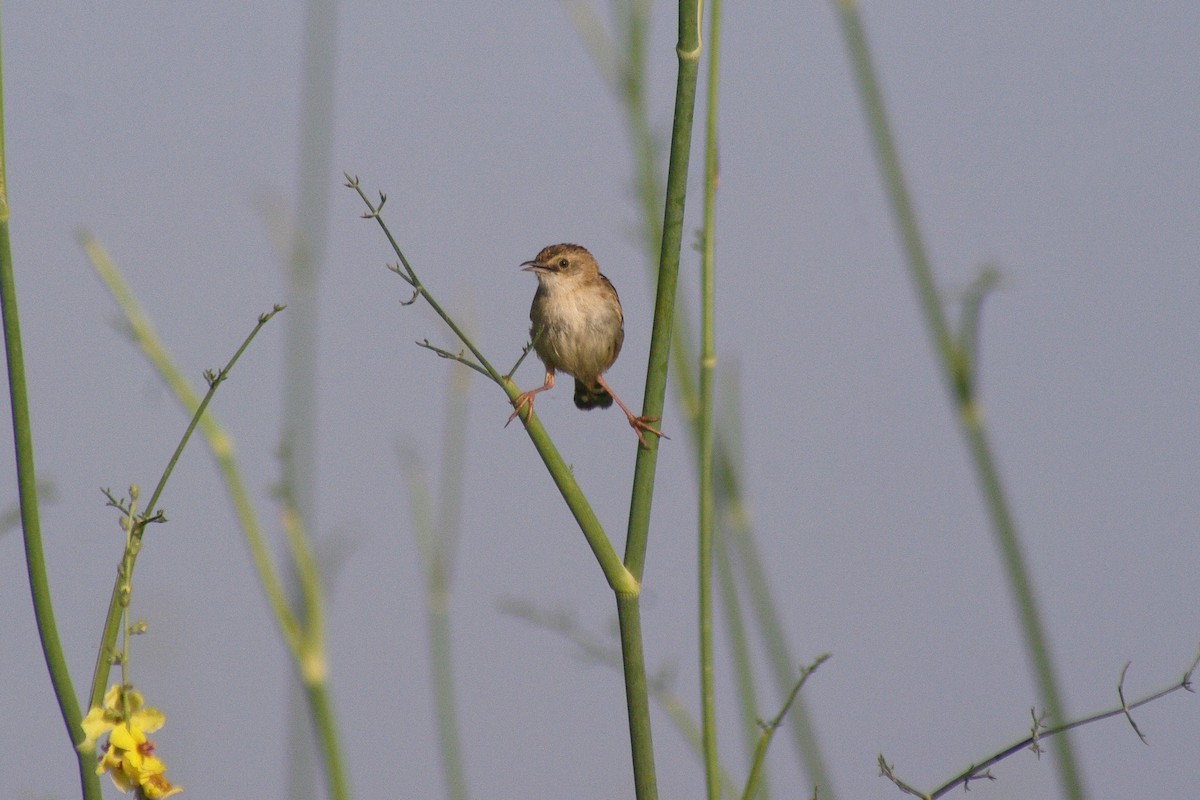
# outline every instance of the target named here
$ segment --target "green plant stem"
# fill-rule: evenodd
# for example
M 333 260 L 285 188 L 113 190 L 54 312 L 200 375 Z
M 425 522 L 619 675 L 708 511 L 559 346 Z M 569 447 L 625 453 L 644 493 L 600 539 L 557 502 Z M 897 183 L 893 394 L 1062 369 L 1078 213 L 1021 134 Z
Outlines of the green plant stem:
M 742 796 L 743 800 L 752 800 L 757 794 L 762 777 L 766 754 L 775 732 L 794 703 L 801 689 L 813 672 L 830 657 L 829 654 L 822 654 L 810 664 L 801 668 L 800 675 L 795 681 L 780 711 L 772 720 L 761 724 L 761 731 L 752 761 L 745 789 Z
M 674 317 L 695 97 L 700 53 L 700 3 L 680 0 L 677 53 L 679 65 L 665 207 L 658 285 L 642 414 L 652 418 L 662 416 Z M 638 596 L 617 592 L 617 606 L 621 637 L 636 794 L 638 800 L 652 800 L 657 797 Z M 624 564 L 639 584 L 643 575 L 659 442 L 655 437 L 645 449 L 639 445 L 636 460 Z
M 610 585 L 615 592 L 637 594 L 640 590 L 640 583 L 621 561 L 567 464 L 562 458 L 537 416 L 528 406 L 523 406 L 519 416 L 534 446 L 580 527 Z M 354 190 L 369 210 L 362 217 L 376 221 L 399 259 L 399 264 L 388 267 L 413 288 L 413 299 L 423 298 L 473 356 L 478 366 L 472 367 L 501 387 L 512 403 L 521 392 L 510 377 L 499 373 L 466 333 L 442 307 L 416 274 L 382 216 L 381 211 L 386 201 L 386 195 L 381 193 L 379 203 L 375 204 L 367 196 L 356 177 L 346 174 L 346 186 Z
M 654 759 L 644 652 L 640 618 L 639 595 L 633 594 L 617 593 L 616 598 L 631 747 L 636 800 L 654 800 L 657 796 L 656 770 Z
M 326 774 L 326 784 L 332 800 L 346 800 L 350 797 L 347 780 L 341 758 L 338 731 L 329 697 L 327 681 L 304 681 L 305 691 Z
M 751 658 L 751 649 L 730 556 L 727 532 L 729 526 L 719 526 L 715 544 L 715 563 L 720 592 L 722 616 L 729 640 L 729 651 L 733 666 L 741 715 L 739 728 L 748 757 L 752 760 L 756 750 L 758 727 L 758 697 Z M 764 800 L 770 796 L 765 773 L 759 779 L 757 796 Z
M 543 610 L 523 601 L 501 600 L 501 610 L 535 626 L 558 634 L 577 648 L 579 657 L 585 661 L 598 663 L 616 670 L 623 670 L 623 660 L 619 649 L 611 646 L 608 640 L 601 636 L 592 635 L 580 629 L 573 618 L 566 613 Z M 669 675 L 657 676 L 650 674 L 647 683 L 647 690 L 650 697 L 668 717 L 699 760 L 703 762 L 704 755 L 701 730 L 685 703 L 671 691 Z M 727 798 L 739 795 L 728 772 L 722 767 L 721 772 L 722 791 Z
M 777 607 L 769 591 L 766 571 L 751 528 L 740 479 L 729 448 L 718 445 L 715 465 L 717 486 L 722 487 L 720 501 L 724 510 L 723 517 L 728 520 L 728 539 L 737 553 L 737 562 L 742 574 L 742 585 L 746 587 L 774 681 L 780 694 L 786 694 L 794 680 L 794 662 L 787 643 L 786 632 Z M 794 746 L 800 757 L 810 782 L 821 787 L 821 797 L 834 800 L 836 794 L 817 739 L 812 728 L 802 696 L 797 697 L 788 715 Z
M 632 0 L 624 5 L 630 10 L 624 26 L 624 56 L 619 70 L 613 70 L 602 32 L 595 29 L 595 15 L 573 14 L 580 33 L 625 112 L 634 161 L 634 170 L 642 221 L 642 239 L 650 260 L 656 264 L 662 243 L 660 210 L 663 194 L 656 156 L 657 150 L 648 115 L 645 89 L 647 5 L 643 0 Z M 742 497 L 738 469 L 730 452 L 732 445 L 719 431 L 715 438 L 717 502 L 727 508 L 722 514 L 734 522 L 728 529 L 736 541 L 740 556 L 736 564 L 745 574 L 742 581 L 753 594 L 753 613 L 767 645 L 772 673 L 781 695 L 789 690 L 794 663 L 765 578 Z M 699 399 L 693 367 L 697 360 L 689 342 L 693 341 L 684 307 L 676 305 L 672 343 L 672 377 L 682 415 L 693 430 L 692 443 L 698 448 Z M 796 747 L 808 776 L 821 787 L 823 800 L 836 800 L 836 794 L 803 698 L 798 698 L 788 717 Z M 758 715 L 752 702 L 744 709 L 751 721 Z
M 124 316 L 134 340 L 186 413 L 191 414 L 214 458 L 237 517 L 261 585 L 304 688 L 306 703 L 318 698 L 326 702 L 325 709 L 309 709 L 311 718 L 328 727 L 333 726 L 334 715 L 327 702 L 327 667 L 323 635 L 323 593 L 317 565 L 306 530 L 289 494 L 284 492 L 281 516 L 286 540 L 300 588 L 299 609 L 293 610 L 274 564 L 245 483 L 238 468 L 231 437 L 211 414 L 202 414 L 207 398 L 198 397 L 153 329 L 152 324 L 107 253 L 94 238 L 84 234 L 79 238 L 91 261 Z M 328 795 L 336 799 L 349 797 L 336 736 L 319 734 L 317 742 L 325 764 Z M 234 356 L 235 361 L 248 344 L 249 338 Z M 255 332 L 267 321 L 261 317 Z M 228 374 L 232 361 L 219 375 Z M 97 684 L 102 692 L 104 681 Z
M 899 229 L 910 272 L 944 378 L 956 408 L 985 501 L 1024 634 L 1027 655 L 1051 721 L 1055 723 L 1063 719 L 1063 707 L 1047 640 L 1021 547 L 978 408 L 970 354 L 956 346 L 937 289 L 901 167 L 856 4 L 848 0 L 836 3 L 890 205 Z M 1064 735 L 1059 745 L 1057 763 L 1061 789 L 1066 796 L 1078 800 L 1085 794 L 1070 739 Z
M 721 0 L 710 0 L 705 147 L 705 162 L 701 273 L 701 348 L 699 368 L 700 415 L 699 420 L 698 566 L 699 648 L 702 724 L 707 795 L 710 800 L 719 800 L 721 792 L 718 755 L 713 660 L 713 545 L 715 504 L 713 478 L 714 436 L 714 372 L 716 360 L 714 331 L 715 267 L 715 202 L 718 179 L 717 130 L 719 67 L 719 43 Z
M 121 626 L 121 617 L 128 600 L 128 589 L 145 525 L 138 524 L 130 533 L 134 540 L 128 547 L 123 559 L 123 565 L 114 584 L 100 642 L 92 681 L 89 706 L 100 706 L 111 668 L 113 647 Z M 276 307 L 274 311 L 260 316 L 257 324 L 223 368 L 210 378 L 208 390 L 197 406 L 184 433 L 171 456 L 140 518 L 144 520 L 153 516 L 156 511 L 156 504 L 183 450 L 220 385 L 259 331 L 283 307 Z
M 619 594 L 637 596 L 640 592 L 640 580 L 621 561 L 578 483 L 537 416 L 523 410 L 522 417 L 528 435 L 545 465 L 551 477 L 584 535 L 610 586 Z M 515 401 L 520 392 L 511 380 L 504 380 L 502 385 L 511 401 Z
M 26 567 L 37 629 L 43 655 L 63 722 L 72 745 L 77 745 L 85 739 L 81 724 L 82 716 L 57 630 L 42 541 L 31 424 L 10 239 L 10 208 L 7 196 L 7 178 L 4 148 L 2 54 L 0 54 L 0 310 L 4 334 L 19 502 Z M 91 752 L 84 753 L 73 747 L 78 767 L 82 794 L 88 800 L 100 800 L 101 789 Z
M 468 787 L 460 743 L 450 630 L 450 603 L 463 485 L 462 467 L 466 449 L 465 427 L 470 371 L 455 369 L 451 372 L 446 395 L 445 429 L 442 448 L 437 519 L 433 515 L 430 488 L 415 454 L 402 454 L 402 463 L 408 484 L 414 528 L 425 584 L 425 609 L 434 700 L 434 713 L 446 793 L 449 800 L 467 800 Z
M 679 268 L 696 89 L 701 48 L 700 33 L 700 2 L 682 0 L 679 4 L 679 41 L 677 48 L 679 71 L 677 82 L 674 121 L 671 144 L 658 282 L 642 415 L 661 418 L 663 411 Z M 644 567 L 659 441 L 652 436 L 648 447 L 638 447 L 625 556 L 625 566 L 640 580 Z
M 273 563 L 268 546 L 244 480 L 237 465 L 232 438 L 212 413 L 200 417 L 200 431 L 215 461 L 241 529 L 259 580 L 286 644 L 298 664 L 301 658 L 302 631 Z M 148 316 L 138 302 L 115 264 L 97 240 L 88 234 L 80 234 L 80 241 L 92 264 L 124 316 L 133 340 L 153 367 L 185 413 L 194 416 L 201 400 L 155 331 Z
M 304 9 L 303 78 L 298 132 L 300 145 L 295 194 L 296 201 L 285 265 L 286 299 L 290 309 L 284 332 L 282 427 L 280 434 L 280 492 L 288 497 L 305 531 L 320 531 L 317 514 L 318 474 L 317 443 L 318 439 L 319 313 L 320 277 L 326 256 L 332 167 L 337 18 L 337 0 L 305 0 Z M 287 796 L 292 800 L 315 800 L 317 782 L 311 756 L 315 741 L 303 722 L 305 714 L 299 688 L 292 683 L 287 694 Z M 284 562 L 284 573 L 290 600 L 298 609 L 311 595 Z

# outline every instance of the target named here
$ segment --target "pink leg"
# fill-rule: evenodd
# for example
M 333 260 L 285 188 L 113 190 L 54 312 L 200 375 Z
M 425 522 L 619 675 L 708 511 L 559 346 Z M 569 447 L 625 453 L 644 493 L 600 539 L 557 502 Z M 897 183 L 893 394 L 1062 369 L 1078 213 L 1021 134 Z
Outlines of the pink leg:
M 596 380 L 613 398 L 626 415 L 630 424 L 634 429 L 642 446 L 649 448 L 642 431 L 650 432 L 661 438 L 670 438 L 657 429 L 653 427 L 648 423 L 659 421 L 657 417 L 652 418 L 635 416 L 610 387 L 602 376 L 597 376 Z
M 515 409 L 505 424 L 505 428 L 518 416 L 524 406 L 528 406 L 528 412 L 525 419 L 533 413 L 534 398 L 537 393 L 551 389 L 555 383 L 555 371 L 547 367 L 543 386 L 521 393 L 513 402 Z

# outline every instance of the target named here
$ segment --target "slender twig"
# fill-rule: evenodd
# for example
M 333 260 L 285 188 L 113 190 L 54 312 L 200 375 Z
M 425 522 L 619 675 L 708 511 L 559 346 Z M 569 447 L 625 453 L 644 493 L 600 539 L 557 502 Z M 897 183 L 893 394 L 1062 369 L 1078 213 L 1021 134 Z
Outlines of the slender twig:
M 216 392 L 240 357 L 264 325 L 284 307 L 276 305 L 272 311 L 259 315 L 257 323 L 223 368 L 209 375 L 208 390 L 198 404 L 183 435 L 172 454 L 142 514 L 143 524 L 137 525 L 133 533 L 134 544 L 127 548 L 126 556 L 113 587 L 98 650 L 91 686 L 89 706 L 99 706 L 103 697 L 112 663 L 113 646 L 119 631 L 122 612 L 128 601 L 128 588 L 146 522 L 155 515 L 157 503 L 183 450 Z
M 431 344 L 427 338 L 416 342 L 417 346 L 430 350 L 442 358 L 458 362 L 483 375 L 486 377 L 490 377 L 487 370 L 467 357 L 464 350 L 456 353 L 443 349 Z
M 1009 588 L 1015 602 L 1024 637 L 1027 656 L 1052 723 L 1063 720 L 1064 707 L 1051 656 L 1050 647 L 1021 544 L 978 405 L 975 382 L 965 353 L 958 345 L 946 317 L 903 172 L 856 3 L 851 0 L 837 0 L 836 5 L 864 108 L 886 193 L 902 239 L 910 273 L 945 383 L 957 408 L 959 421 L 992 524 L 994 538 L 1006 570 Z M 1063 737 L 1056 762 L 1062 792 L 1073 800 L 1083 800 L 1084 788 L 1069 737 Z
M 40 644 L 58 706 L 70 741 L 75 746 L 85 739 L 81 723 L 82 716 L 58 633 L 44 557 L 30 413 L 10 239 L 10 210 L 7 193 L 7 167 L 4 148 L 3 83 L 3 58 L 0 54 L 0 302 L 7 367 L 11 417 L 17 474 L 17 493 L 19 501 L 26 569 Z M 92 755 L 73 748 L 75 752 L 82 793 L 87 800 L 98 800 L 102 794 Z
M 526 431 L 577 522 L 612 588 L 617 591 L 636 595 L 640 590 L 639 583 L 621 561 L 568 465 L 560 454 L 535 413 L 527 404 L 520 412 Z M 380 191 L 378 203 L 372 202 L 363 189 L 358 178 L 345 173 L 347 187 L 355 191 L 368 209 L 362 218 L 376 221 L 399 259 L 399 264 L 388 268 L 403 278 L 432 308 L 473 356 L 488 378 L 501 387 L 511 402 L 516 400 L 520 392 L 509 377 L 500 375 L 466 333 L 443 308 L 421 280 L 404 254 L 381 213 L 386 201 L 386 194 Z
M 766 754 L 775 732 L 780 726 L 810 675 L 831 657 L 829 653 L 819 655 L 812 663 L 801 667 L 799 675 L 780 710 L 772 720 L 760 723 L 761 732 L 743 794 L 741 800 L 750 800 L 755 797 L 764 767 Z
M 469 372 L 452 369 L 447 387 L 445 427 L 441 459 L 440 500 L 435 517 L 426 472 L 415 453 L 403 447 L 400 453 L 402 469 L 408 486 L 414 533 L 421 558 L 421 569 L 425 584 L 425 606 L 434 701 L 434 712 L 446 792 L 450 800 L 467 800 L 468 789 L 460 742 L 450 632 L 450 604 L 463 486 L 463 467 L 466 441 L 465 428 Z
M 355 190 L 369 211 L 361 216 L 365 219 L 374 219 L 380 227 L 400 261 L 399 265 L 389 265 L 389 269 L 402 277 L 414 289 L 415 295 L 421 296 L 447 325 L 455 335 L 474 356 L 476 360 L 484 369 L 486 375 L 499 384 L 504 385 L 500 375 L 491 365 L 467 335 L 441 306 L 418 278 L 414 270 L 403 253 L 398 243 L 381 215 L 387 196 L 380 191 L 378 203 L 373 203 L 362 188 L 357 177 L 344 172 L 347 187 Z
M 895 774 L 891 765 L 887 765 L 882 754 L 878 757 L 881 773 L 903 791 L 930 800 L 934 800 L 947 794 L 959 785 L 966 786 L 969 781 L 981 779 L 996 780 L 989 771 L 992 766 L 1027 748 L 1037 754 L 1041 753 L 1040 740 L 1055 736 L 1076 728 L 1117 716 L 1125 716 L 1143 743 L 1145 738 L 1132 719 L 1131 712 L 1142 706 L 1160 699 L 1181 689 L 1192 692 L 1192 677 L 1200 662 L 1199 653 L 1180 679 L 1163 689 L 1152 693 L 1132 703 L 1127 703 L 1124 698 L 1123 684 L 1129 664 L 1125 664 L 1121 671 L 1118 687 L 1119 705 L 1115 708 L 1090 715 L 1064 724 L 1045 726 L 1040 715 L 1035 710 L 1030 735 L 982 761 L 972 765 L 962 772 L 929 793 L 923 793 L 900 780 Z
M 642 242 L 651 280 L 657 276 L 658 257 L 662 246 L 662 204 L 665 191 L 662 178 L 659 138 L 653 131 L 648 111 L 646 43 L 650 8 L 649 0 L 628 0 L 618 6 L 627 14 L 619 21 L 612 52 L 601 49 L 610 43 L 594 13 L 577 13 L 576 7 L 585 3 L 567 3 L 572 18 L 596 64 L 624 111 L 633 159 Z M 738 550 L 737 568 L 743 573 L 740 581 L 752 595 L 752 610 L 766 646 L 771 672 L 780 692 L 786 692 L 792 681 L 794 660 L 754 540 L 754 533 L 745 509 L 739 468 L 733 453 L 735 444 L 719 429 L 715 436 L 716 485 L 723 516 L 734 520 L 726 530 Z M 691 440 L 698 450 L 699 398 L 695 366 L 698 362 L 685 305 L 676 304 L 671 343 L 671 376 L 681 414 L 694 430 Z M 802 695 L 788 716 L 794 743 L 808 775 L 820 787 L 823 800 L 836 800 L 836 794 Z M 758 702 L 743 702 L 743 716 L 753 721 Z M 755 745 L 755 730 L 748 726 L 746 746 L 752 750 Z
M 720 800 L 714 670 L 713 665 L 713 542 L 715 527 L 714 446 L 714 374 L 716 362 L 714 324 L 715 286 L 715 205 L 719 179 L 717 134 L 721 0 L 710 0 L 704 168 L 703 225 L 701 231 L 701 348 L 699 366 L 700 415 L 699 419 L 698 572 L 699 654 L 701 711 L 707 796 L 709 800 Z
M 298 666 L 303 657 L 303 631 L 301 623 L 293 610 L 273 561 L 247 487 L 236 462 L 232 439 L 212 413 L 200 417 L 200 431 L 215 461 L 241 529 L 260 583 L 285 643 Z M 201 400 L 155 331 L 150 319 L 140 305 L 115 264 L 97 240 L 87 234 L 80 234 L 80 240 L 93 266 L 120 309 L 132 339 L 169 389 L 184 412 L 194 415 Z

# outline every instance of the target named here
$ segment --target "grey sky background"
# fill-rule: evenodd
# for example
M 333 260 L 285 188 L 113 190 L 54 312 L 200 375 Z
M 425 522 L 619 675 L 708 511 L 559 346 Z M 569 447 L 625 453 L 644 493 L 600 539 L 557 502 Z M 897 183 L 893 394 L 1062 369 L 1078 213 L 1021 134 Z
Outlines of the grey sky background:
M 1197 310 L 1200 305 L 1200 5 L 1175 3 L 864 3 L 865 24 L 942 291 L 956 298 L 986 262 L 1001 268 L 1004 282 L 985 307 L 981 354 L 983 403 L 1073 716 L 1114 706 L 1120 666 L 1132 659 L 1126 694 L 1137 697 L 1176 681 L 1196 653 L 1200 447 Z M 1036 696 L 998 557 L 888 216 L 836 19 L 826 3 L 727 8 L 723 41 L 717 309 L 719 368 L 741 397 L 743 441 L 748 498 L 797 662 L 833 653 L 805 690 L 841 797 L 899 797 L 874 766 L 881 751 L 911 783 L 930 787 L 1025 735 Z M 428 286 L 472 322 L 489 358 L 510 365 L 525 340 L 534 281 L 516 267 L 550 242 L 584 243 L 620 291 L 626 314 L 626 349 L 608 377 L 625 400 L 640 406 L 653 302 L 639 245 L 629 152 L 620 114 L 559 4 L 516 2 L 497 15 L 468 4 L 347 3 L 340 9 L 329 256 L 321 280 L 318 534 L 332 560 L 329 629 L 332 681 L 352 785 L 358 797 L 439 797 L 420 580 L 396 444 L 404 442 L 436 465 L 448 365 L 412 342 L 452 343 L 427 309 L 400 306 L 406 287 L 382 267 L 391 252 L 340 179 L 343 168 L 389 194 L 387 217 Z M 73 237 L 84 226 L 104 241 L 190 376 L 223 364 L 260 314 L 285 297 L 262 208 L 292 205 L 297 175 L 302 4 L 138 3 L 89 7 L 52 3 L 6 5 L 3 30 L 7 179 L 39 472 L 57 487 L 42 516 L 56 612 L 77 689 L 87 685 L 120 547 L 120 528 L 98 489 L 154 484 L 187 420 L 113 323 L 115 310 Z M 605 634 L 616 619 L 609 589 L 578 531 L 497 388 L 473 379 L 453 624 L 465 761 L 475 797 L 631 797 L 623 689 L 617 672 L 579 660 L 566 642 L 500 612 L 506 597 L 571 612 L 586 629 Z M 154 740 L 186 797 L 283 796 L 286 660 L 208 456 L 192 446 L 162 499 L 171 523 L 151 530 L 137 568 L 133 613 L 151 624 L 133 652 L 132 679 L 169 718 Z M 36 643 L 19 533 L 0 537 L 0 676 L 9 723 L 0 758 L 7 797 L 73 797 L 76 772 Z M 669 397 L 646 576 L 645 623 L 650 668 L 673 667 L 677 691 L 696 709 L 694 465 L 681 418 Z M 1119 719 L 1083 729 L 1076 741 L 1091 797 L 1189 797 L 1200 777 L 1198 700 L 1182 692 L 1136 713 L 1149 748 Z M 284 315 L 266 328 L 217 397 L 212 410 L 230 428 L 264 520 L 279 538 L 268 490 L 277 479 Z M 539 398 L 537 409 L 620 547 L 636 442 L 619 412 L 580 414 L 565 384 Z M 667 143 L 674 86 L 674 9 L 658 4 L 651 40 L 653 121 Z M 703 772 L 665 717 L 654 717 L 661 796 L 698 797 Z M 1054 765 L 1022 753 L 993 770 L 1000 781 L 971 788 L 978 797 L 1054 797 Z M 731 673 L 720 659 L 722 754 L 740 780 L 746 763 L 734 734 Z M 776 797 L 809 796 L 783 737 L 769 756 Z M 681 299 L 696 309 L 698 192 L 689 200 Z M 5 506 L 15 498 L 12 457 L 0 461 Z M 538 367 L 523 366 L 518 383 L 540 383 Z M 767 690 L 762 715 L 773 715 L 781 699 Z

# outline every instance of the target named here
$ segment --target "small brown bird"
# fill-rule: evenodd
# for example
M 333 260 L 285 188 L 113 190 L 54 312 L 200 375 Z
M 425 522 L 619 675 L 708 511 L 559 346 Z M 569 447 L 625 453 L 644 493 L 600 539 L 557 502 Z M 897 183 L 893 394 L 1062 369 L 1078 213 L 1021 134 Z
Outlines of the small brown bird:
M 539 284 L 530 311 L 532 341 L 535 351 L 545 366 L 545 385 L 521 394 L 513 401 L 515 408 L 509 422 L 527 405 L 532 413 L 535 394 L 554 387 L 556 369 L 575 377 L 574 403 L 579 409 L 608 408 L 614 399 L 625 413 L 643 446 L 647 446 L 643 430 L 668 439 L 650 424 L 658 419 L 635 416 L 610 388 L 602 375 L 617 360 L 623 341 L 623 312 L 616 290 L 608 279 L 600 273 L 594 257 L 580 245 L 563 243 L 545 247 L 533 260 L 522 263 L 522 269 L 536 274 Z

